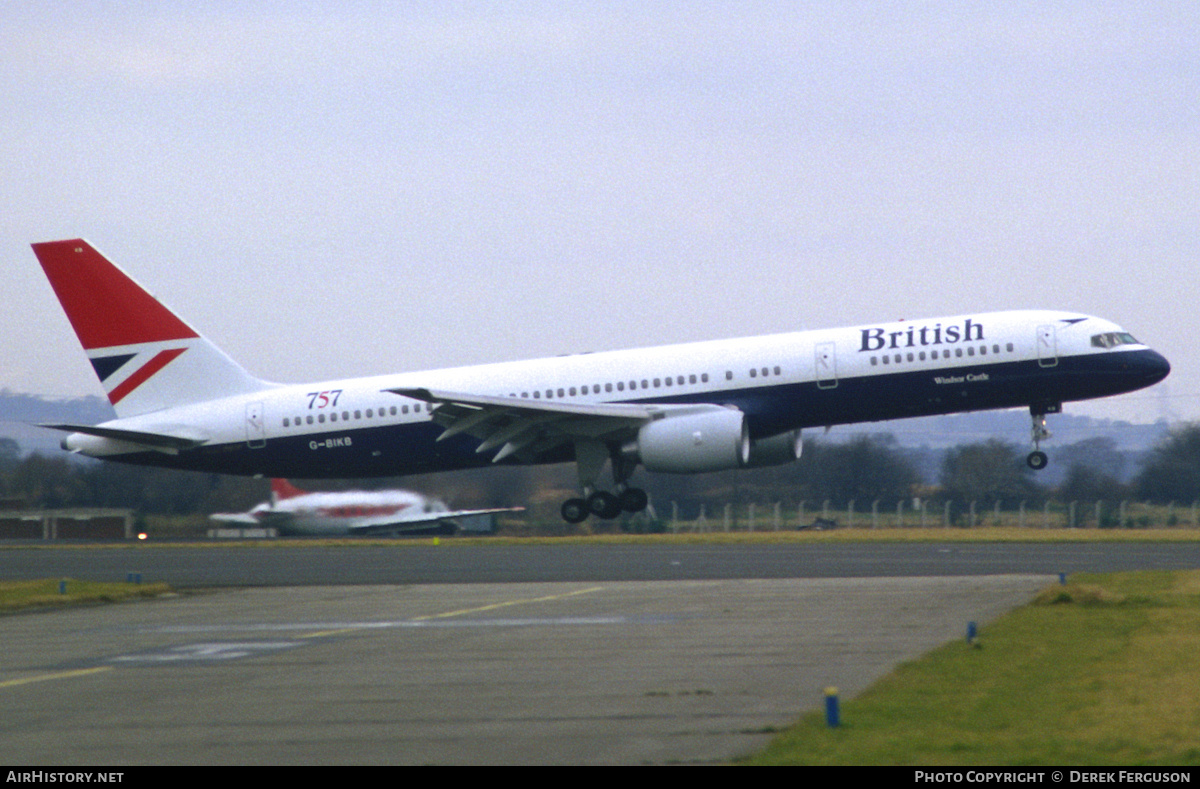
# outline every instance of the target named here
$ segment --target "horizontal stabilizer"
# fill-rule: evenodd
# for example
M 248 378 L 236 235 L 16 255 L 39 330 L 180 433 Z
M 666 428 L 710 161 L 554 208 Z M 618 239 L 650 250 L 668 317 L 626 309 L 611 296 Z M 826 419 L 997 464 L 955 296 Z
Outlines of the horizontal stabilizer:
M 208 439 L 203 439 L 149 432 L 89 425 L 49 423 L 40 423 L 40 427 L 74 433 L 78 433 L 137 444 L 159 449 L 173 450 L 177 451 L 195 448 L 206 443 Z

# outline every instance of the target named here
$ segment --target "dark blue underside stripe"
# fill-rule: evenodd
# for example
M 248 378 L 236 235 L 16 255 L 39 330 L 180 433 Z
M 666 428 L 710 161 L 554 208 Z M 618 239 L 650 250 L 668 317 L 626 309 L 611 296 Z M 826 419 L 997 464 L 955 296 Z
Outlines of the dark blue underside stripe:
M 1117 354 L 1059 358 L 1057 366 L 1043 367 L 1036 361 L 998 363 L 964 368 L 911 370 L 840 379 L 834 388 L 822 388 L 811 382 L 646 399 L 637 402 L 676 403 L 714 403 L 734 405 L 747 414 L 753 437 L 767 436 L 793 429 L 1015 407 L 1044 406 L 1122 393 L 1146 386 L 1148 373 L 1139 369 L 1138 354 L 1152 352 L 1127 352 Z M 250 449 L 244 443 L 205 447 L 173 456 L 155 452 L 120 457 L 127 462 L 236 474 L 307 478 L 380 477 L 488 466 L 492 453 L 475 454 L 478 440 L 464 434 L 443 442 L 434 441 L 443 429 L 429 422 L 359 428 L 271 438 L 265 447 Z M 538 459 L 543 463 L 572 461 L 574 449 L 566 445 Z

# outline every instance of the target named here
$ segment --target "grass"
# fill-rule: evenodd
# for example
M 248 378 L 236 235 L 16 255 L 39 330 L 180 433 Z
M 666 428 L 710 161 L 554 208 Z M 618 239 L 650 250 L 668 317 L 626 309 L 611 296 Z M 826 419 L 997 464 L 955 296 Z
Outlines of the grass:
M 10 612 L 30 608 L 73 605 L 87 603 L 115 602 L 123 600 L 158 596 L 170 592 L 169 586 L 164 583 L 139 584 L 84 581 L 72 579 L 41 579 L 25 581 L 0 581 L 0 612 Z M 64 584 L 65 592 L 60 592 L 60 583 Z
M 1200 674 L 1195 667 L 1200 648 L 1200 571 L 1154 572 L 1074 576 L 1070 584 L 1048 588 L 1039 598 L 980 631 L 976 646 L 957 641 L 901 666 L 857 698 L 841 703 L 841 727 L 828 729 L 822 712 L 805 716 L 745 764 L 914 765 L 1200 765 L 1200 749 L 1195 734 L 1200 727 Z

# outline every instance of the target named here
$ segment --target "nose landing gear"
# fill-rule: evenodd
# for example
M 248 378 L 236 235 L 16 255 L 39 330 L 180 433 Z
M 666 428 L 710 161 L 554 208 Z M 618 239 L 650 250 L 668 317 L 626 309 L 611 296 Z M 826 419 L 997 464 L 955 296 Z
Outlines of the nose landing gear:
M 1038 470 L 1045 468 L 1048 463 L 1048 456 L 1040 450 L 1040 441 L 1051 438 L 1051 434 L 1046 427 L 1046 413 L 1061 413 L 1061 403 L 1034 405 L 1030 407 L 1032 423 L 1031 434 L 1034 449 L 1027 457 L 1027 464 L 1031 469 Z

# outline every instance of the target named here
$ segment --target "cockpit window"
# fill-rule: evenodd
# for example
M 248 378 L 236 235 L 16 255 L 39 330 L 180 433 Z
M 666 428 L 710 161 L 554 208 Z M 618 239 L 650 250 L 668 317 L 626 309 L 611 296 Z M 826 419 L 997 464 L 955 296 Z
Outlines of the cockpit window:
M 1091 339 L 1091 346 L 1109 349 L 1122 345 L 1131 344 L 1140 344 L 1131 334 L 1123 332 L 1111 332 L 1102 334 L 1094 335 Z

